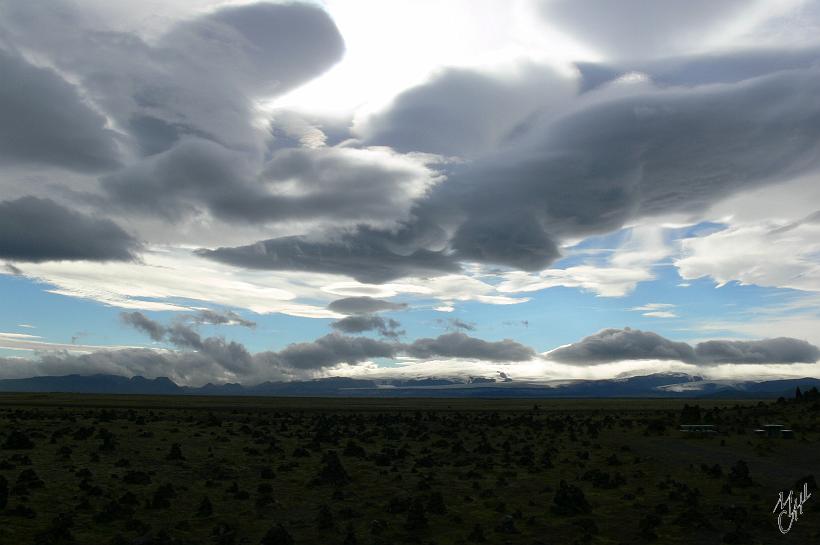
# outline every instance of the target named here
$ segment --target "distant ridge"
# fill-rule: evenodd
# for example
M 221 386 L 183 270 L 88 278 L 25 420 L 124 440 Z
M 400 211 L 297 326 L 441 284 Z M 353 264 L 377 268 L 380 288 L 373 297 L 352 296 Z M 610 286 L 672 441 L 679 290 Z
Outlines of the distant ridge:
M 565 398 L 646 397 L 687 398 L 715 397 L 726 398 L 775 398 L 781 396 L 791 397 L 798 386 L 804 390 L 820 386 L 820 379 L 810 377 L 764 381 L 707 381 L 698 376 L 679 373 L 659 373 L 649 375 L 602 380 L 579 380 L 542 383 L 508 381 L 498 382 L 492 379 L 476 380 L 472 378 L 467 382 L 436 378 L 379 380 L 332 377 L 307 381 L 269 382 L 249 386 L 233 383 L 219 385 L 209 384 L 199 387 L 180 386 L 164 376 L 150 379 L 139 376 L 129 377 L 102 374 L 88 375 L 43 376 L 19 379 L 0 379 L 0 392 L 41 392 L 156 395 L 355 397 L 457 397 L 516 398 Z
M 0 392 L 51 392 L 84 393 L 137 394 L 153 394 L 158 395 L 183 393 L 183 389 L 165 376 L 152 379 L 148 379 L 141 376 L 128 377 L 104 374 L 84 375 L 73 374 L 62 376 L 42 376 L 19 379 L 8 379 L 0 380 Z

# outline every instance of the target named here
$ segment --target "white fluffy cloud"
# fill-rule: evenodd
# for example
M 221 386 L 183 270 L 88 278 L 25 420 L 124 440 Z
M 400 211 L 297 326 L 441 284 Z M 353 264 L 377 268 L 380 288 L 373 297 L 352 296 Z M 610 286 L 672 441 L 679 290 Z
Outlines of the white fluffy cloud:
M 655 278 L 653 268 L 656 264 L 670 255 L 672 248 L 664 239 L 664 231 L 662 227 L 649 224 L 629 229 L 629 235 L 623 244 L 610 252 L 606 249 L 578 250 L 569 249 L 568 254 L 586 257 L 583 264 L 559 268 L 546 269 L 536 274 L 519 271 L 514 271 L 502 274 L 504 281 L 498 285 L 498 290 L 503 293 L 516 293 L 537 291 L 561 286 L 579 288 L 603 297 L 622 297 L 632 292 L 638 283 L 649 281 Z M 603 261 L 598 257 L 603 253 L 610 253 Z
M 109 263 L 97 264 L 78 262 L 72 263 L 52 262 L 24 265 L 22 271 L 29 277 L 46 284 L 49 291 L 65 295 L 90 299 L 115 307 L 148 310 L 188 310 L 196 303 L 209 302 L 231 307 L 243 308 L 259 313 L 279 312 L 295 316 L 315 318 L 338 318 L 342 316 L 321 306 L 300 303 L 294 300 L 299 296 L 308 297 L 319 290 L 304 285 L 304 275 L 284 275 L 273 277 L 243 273 L 193 256 L 186 250 L 155 248 L 143 256 L 143 262 L 136 264 Z
M 817 259 L 820 254 L 820 215 L 813 214 L 795 222 L 762 221 L 731 226 L 721 231 L 704 236 L 685 239 L 681 241 L 683 257 L 674 261 L 681 276 L 688 281 L 708 276 L 720 285 L 735 281 L 745 284 L 796 289 L 810 291 L 820 291 L 820 264 Z
M 90 353 L 101 350 L 111 350 L 131 348 L 133 347 L 117 345 L 92 345 L 73 343 L 64 343 L 52 342 L 45 340 L 40 336 L 10 332 L 0 332 L 0 349 L 16 351 L 33 352 L 65 351 L 65 352 L 82 354 L 86 353 Z

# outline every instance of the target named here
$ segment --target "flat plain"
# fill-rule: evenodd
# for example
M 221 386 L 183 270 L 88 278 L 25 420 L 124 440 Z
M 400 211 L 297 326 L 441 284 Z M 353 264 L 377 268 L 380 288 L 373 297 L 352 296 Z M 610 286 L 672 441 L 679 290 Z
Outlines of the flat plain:
M 820 537 L 820 494 L 814 492 L 820 464 L 820 400 L 807 396 L 799 400 L 550 399 L 546 400 L 271 398 L 41 394 L 0 394 L 0 544 L 220 544 L 440 544 L 813 543 Z M 774 508 L 780 492 L 803 490 L 803 482 L 812 493 L 787 535 L 779 532 Z M 795 431 L 792 439 L 760 437 L 753 430 L 766 423 L 780 423 Z M 719 432 L 708 437 L 679 432 L 680 423 L 713 424 Z

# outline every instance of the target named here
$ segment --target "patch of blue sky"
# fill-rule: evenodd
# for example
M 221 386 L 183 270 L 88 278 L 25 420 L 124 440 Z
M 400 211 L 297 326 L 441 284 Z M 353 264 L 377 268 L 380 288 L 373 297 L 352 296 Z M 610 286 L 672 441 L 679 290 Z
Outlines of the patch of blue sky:
M 0 275 L 0 305 L 4 311 L 0 315 L 0 332 L 29 334 L 41 337 L 40 341 L 55 343 L 71 344 L 74 337 L 76 343 L 89 345 L 168 346 L 162 343 L 155 343 L 146 335 L 122 323 L 119 316 L 123 312 L 138 310 L 153 320 L 166 324 L 180 317 L 180 311 L 154 311 L 122 308 L 108 305 L 92 300 L 52 293 L 47 285 L 19 276 Z M 328 332 L 328 325 L 331 320 L 299 318 L 278 314 L 261 315 L 237 309 L 238 313 L 258 324 L 254 329 L 236 326 L 219 326 L 203 325 L 199 329 L 203 336 L 220 335 L 247 344 L 248 349 L 254 351 L 282 347 L 292 342 L 309 341 Z M 189 301 L 176 299 L 162 302 L 194 307 L 221 308 L 201 301 Z M 15 355 L 31 355 L 25 352 L 14 350 Z M 34 328 L 24 328 L 19 324 L 31 324 Z

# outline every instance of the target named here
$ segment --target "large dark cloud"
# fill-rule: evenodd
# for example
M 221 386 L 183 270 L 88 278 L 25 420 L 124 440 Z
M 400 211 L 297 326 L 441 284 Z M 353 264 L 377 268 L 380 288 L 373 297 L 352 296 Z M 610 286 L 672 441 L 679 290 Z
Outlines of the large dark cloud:
M 258 223 L 316 219 L 330 221 L 381 225 L 390 224 L 406 216 L 414 199 L 423 195 L 428 185 L 434 183 L 436 177 L 423 165 L 385 151 L 336 148 L 277 150 L 264 165 L 245 153 L 230 150 L 217 143 L 199 138 L 187 137 L 170 149 L 104 178 L 103 187 L 108 194 L 111 205 L 151 215 L 159 215 L 170 221 L 177 221 L 197 213 L 206 212 L 228 222 Z
M 369 315 L 355 315 L 345 317 L 330 324 L 332 328 L 344 333 L 362 333 L 368 331 L 376 331 L 382 336 L 392 338 L 396 338 L 405 332 L 403 330 L 399 330 L 401 323 L 393 319 L 386 319 L 379 316 Z
M 170 221 L 176 221 L 197 212 L 201 203 L 207 202 L 217 216 L 242 217 L 245 202 L 265 198 L 261 186 L 250 184 L 252 164 L 244 153 L 232 151 L 217 143 L 202 139 L 186 138 L 170 150 L 145 159 L 104 178 L 102 185 L 111 198 L 111 204 L 126 209 L 149 212 L 153 215 L 159 215 Z
M 697 34 L 723 24 L 727 15 L 745 10 L 744 3 L 729 1 L 717 9 L 699 0 L 682 15 L 658 17 L 658 3 L 631 0 L 614 14 L 613 27 L 598 32 L 600 1 L 584 7 L 557 0 L 543 10 L 597 45 L 614 43 L 610 64 L 584 68 L 582 80 L 595 71 L 598 85 L 634 69 L 648 73 L 653 82 L 607 85 L 577 95 L 575 82 L 544 66 L 524 63 L 506 70 L 445 69 L 425 83 L 400 94 L 389 107 L 353 129 L 359 140 L 332 147 L 293 148 L 313 122 L 286 133 L 293 142 L 271 142 L 272 132 L 259 120 L 258 99 L 280 94 L 322 73 L 340 59 L 345 46 L 331 18 L 318 7 L 304 4 L 252 4 L 221 8 L 175 24 L 150 42 L 134 34 L 95 29 L 68 3 L 42 3 L 11 0 L 0 5 L 0 39 L 55 67 L 53 71 L 15 66 L 38 82 L 55 81 L 99 110 L 132 148 L 130 165 L 101 179 L 102 195 L 82 194 L 93 203 L 175 221 L 185 218 L 252 224 L 279 224 L 273 233 L 289 234 L 235 247 L 203 248 L 198 254 L 226 263 L 259 270 L 291 270 L 338 274 L 376 283 L 408 276 L 422 277 L 460 272 L 464 261 L 528 271 L 542 270 L 559 258 L 562 243 L 637 223 L 641 218 L 676 213 L 697 215 L 718 200 L 743 190 L 816 171 L 818 159 L 814 144 L 820 137 L 820 73 L 809 50 L 791 52 L 757 51 L 657 60 L 630 60 L 630 53 L 656 44 L 659 55 L 678 50 L 662 46 L 681 38 L 679 21 L 689 21 Z M 466 161 L 434 162 L 429 156 L 401 154 L 374 147 L 385 143 L 401 151 L 463 155 Z M 627 27 L 649 16 L 658 24 L 640 36 Z M 273 128 L 299 122 L 282 115 Z M 56 76 L 67 73 L 77 89 Z
M 114 170 L 120 158 L 126 167 L 103 177 L 101 194 L 82 179 L 80 187 L 65 187 L 69 181 L 50 180 L 51 188 L 103 210 L 144 212 L 172 222 L 195 214 L 248 223 L 322 216 L 335 210 L 329 203 L 349 198 L 362 205 L 335 209 L 344 220 L 368 222 L 378 214 L 384 225 L 406 214 L 407 200 L 400 189 L 418 181 L 401 158 L 388 165 L 379 161 L 349 160 L 345 151 L 332 150 L 314 158 L 318 177 L 347 166 L 346 185 L 332 196 L 332 184 L 308 179 L 300 191 L 306 198 L 291 198 L 270 188 L 282 183 L 279 154 L 267 156 L 271 134 L 260 117 L 259 101 L 284 93 L 323 73 L 342 58 L 345 44 L 334 22 L 322 8 L 308 3 L 258 3 L 220 8 L 170 25 L 167 31 L 149 41 L 134 33 L 100 27 L 101 20 L 79 3 L 57 0 L 45 4 L 11 0 L 0 3 L 0 102 L 0 165 L 11 161 L 67 167 L 85 171 Z M 72 235 L 80 246 L 100 247 L 122 232 L 110 231 L 91 244 L 83 230 Z M 19 50 L 51 69 L 34 67 L 13 51 Z M 375 184 L 373 180 L 393 176 L 397 185 Z M 390 207 L 399 203 L 404 211 Z
M 353 315 L 370 314 L 384 311 L 405 309 L 407 305 L 403 303 L 397 303 L 366 296 L 358 296 L 356 297 L 349 297 L 336 300 L 332 302 L 328 305 L 328 309 L 342 314 Z
M 711 365 L 731 363 L 748 364 L 812 363 L 820 359 L 820 349 L 804 340 L 784 337 L 750 341 L 714 340 L 698 343 L 694 348 L 686 343 L 672 341 L 652 332 L 627 328 L 623 329 L 606 329 L 548 353 L 549 359 L 577 365 L 591 365 L 626 360 L 656 359 L 661 360 L 673 360 L 702 365 Z
M 310 342 L 292 344 L 277 352 L 264 353 L 264 357 L 269 361 L 274 361 L 287 367 L 298 369 L 314 369 L 333 366 L 343 363 L 354 364 L 376 358 L 392 358 L 399 355 L 407 355 L 419 359 L 442 358 L 456 358 L 495 361 L 522 361 L 531 359 L 536 355 L 532 349 L 509 339 L 495 342 L 486 341 L 470 337 L 462 333 L 450 333 L 434 338 L 423 338 L 407 344 L 377 340 L 364 337 L 350 337 L 337 334 L 330 334 Z
M 522 361 L 529 360 L 535 357 L 535 353 L 532 349 L 512 340 L 508 339 L 493 342 L 475 338 L 460 332 L 455 332 L 442 335 L 436 338 L 426 338 L 418 339 L 406 346 L 405 352 L 414 357 L 426 359 L 438 357 L 449 358 L 459 358 L 498 361 Z
M 289 367 L 300 369 L 315 369 L 334 366 L 343 363 L 354 364 L 376 358 L 389 358 L 395 356 L 398 350 L 398 345 L 394 343 L 362 337 L 350 337 L 337 334 L 330 334 L 310 342 L 296 343 L 289 345 L 280 351 L 270 355 L 271 359 Z
M 32 197 L 24 197 L 16 200 L 0 202 L 0 257 L 15 261 L 38 262 L 57 260 L 85 260 L 100 261 L 133 260 L 141 244 L 112 221 L 83 214 L 64 207 L 51 200 Z
M 591 102 L 589 106 L 533 130 L 520 144 L 483 158 L 452 174 L 448 183 L 439 187 L 430 198 L 456 202 L 480 227 L 486 218 L 521 218 L 534 223 L 532 231 L 544 230 L 542 239 L 531 236 L 531 243 L 521 255 L 548 254 L 552 240 L 611 231 L 636 218 L 672 212 L 695 212 L 736 191 L 798 175 L 819 166 L 813 143 L 820 137 L 820 104 L 806 98 L 820 91 L 820 71 L 815 70 L 789 71 L 730 85 L 650 90 L 631 96 Z M 506 234 L 500 232 L 486 243 L 489 255 Z M 469 232 L 482 230 L 467 221 L 462 226 Z
M 513 215 L 506 210 L 499 210 L 494 213 L 472 217 L 460 225 L 451 241 L 451 245 L 455 252 L 454 257 L 460 260 L 504 265 L 514 269 L 537 270 L 544 268 L 560 256 L 560 252 L 556 244 L 545 231 L 534 214 Z
M 694 349 L 689 345 L 682 342 L 673 342 L 655 333 L 627 328 L 625 329 L 604 329 L 577 342 L 554 350 L 549 353 L 549 358 L 563 362 L 582 365 L 634 359 L 648 359 L 677 360 L 692 363 L 695 359 Z
M 494 342 L 470 337 L 462 333 L 448 333 L 435 338 L 422 338 L 408 344 L 382 341 L 361 337 L 348 337 L 336 334 L 327 335 L 311 342 L 290 345 L 276 354 L 278 358 L 294 367 L 321 366 L 328 366 L 343 362 L 352 363 L 363 361 L 370 358 L 388 358 L 403 354 L 419 359 L 442 358 L 456 358 L 495 361 L 522 361 L 531 359 L 536 355 L 532 349 L 509 339 Z
M 0 157 L 0 164 L 20 164 L 54 166 L 89 172 L 111 169 L 117 166 L 119 159 L 114 132 L 105 128 L 106 119 L 84 103 L 76 87 L 70 84 L 53 70 L 34 66 L 17 54 L 0 48 Z
M 0 33 L 8 40 L 51 60 L 60 69 L 75 76 L 90 98 L 132 138 L 138 150 L 147 155 L 167 150 L 184 136 L 194 136 L 213 140 L 233 149 L 260 150 L 268 133 L 255 125 L 257 115 L 255 99 L 284 93 L 324 72 L 342 57 L 345 45 L 332 19 L 321 8 L 305 3 L 255 3 L 222 8 L 172 25 L 166 33 L 149 43 L 136 34 L 99 28 L 76 4 L 65 2 L 34 3 L 23 0 L 10 0 L 0 5 Z
M 715 340 L 698 343 L 695 350 L 699 361 L 710 364 L 737 363 L 764 364 L 769 363 L 813 363 L 820 360 L 820 348 L 803 340 L 785 337 L 779 337 L 754 341 L 743 341 Z
M 812 99 L 820 90 L 820 71 L 815 67 L 781 71 L 736 82 L 710 85 L 656 87 L 649 84 L 634 84 L 631 89 L 605 90 L 579 101 L 562 117 L 537 118 L 507 145 L 469 161 L 448 166 L 447 180 L 433 187 L 424 199 L 418 201 L 398 230 L 358 229 L 339 235 L 273 239 L 242 247 L 202 251 L 203 255 L 241 266 L 265 269 L 297 269 L 345 274 L 366 282 L 383 282 L 404 276 L 442 274 L 459 270 L 463 260 L 530 271 L 543 269 L 560 257 L 559 246 L 563 241 L 616 230 L 640 218 L 676 213 L 697 215 L 717 201 L 735 193 L 815 171 L 819 166 L 814 144 L 820 137 L 820 103 Z
M 460 271 L 459 264 L 442 252 L 420 248 L 404 253 L 402 246 L 394 247 L 392 237 L 366 228 L 352 233 L 346 233 L 334 240 L 312 240 L 308 237 L 294 236 L 262 241 L 248 246 L 219 248 L 214 250 L 203 249 L 198 251 L 199 255 L 225 263 L 246 268 L 268 270 L 302 270 L 351 276 L 363 282 L 379 283 L 406 276 L 433 276 Z

